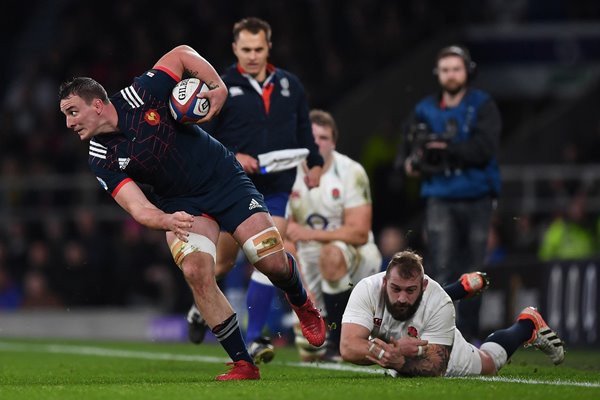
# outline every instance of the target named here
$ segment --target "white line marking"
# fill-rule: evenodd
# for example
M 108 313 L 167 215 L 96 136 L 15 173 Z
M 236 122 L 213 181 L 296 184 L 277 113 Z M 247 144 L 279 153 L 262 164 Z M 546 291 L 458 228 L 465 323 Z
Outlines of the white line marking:
M 230 358 L 196 355 L 192 355 L 113 349 L 97 347 L 53 344 L 42 344 L 7 342 L 0 341 L 0 351 L 29 352 L 34 352 L 60 354 L 69 354 L 91 356 L 176 361 L 215 363 L 225 363 L 230 362 Z M 536 385 L 570 386 L 600 388 L 600 382 L 593 382 L 561 380 L 548 381 L 497 376 L 493 377 L 476 376 L 474 377 L 454 377 L 445 379 L 476 380 L 501 383 L 514 383 Z M 287 362 L 276 362 L 271 363 L 292 367 L 365 373 L 374 374 L 384 374 L 385 370 L 366 367 L 355 366 L 346 364 Z

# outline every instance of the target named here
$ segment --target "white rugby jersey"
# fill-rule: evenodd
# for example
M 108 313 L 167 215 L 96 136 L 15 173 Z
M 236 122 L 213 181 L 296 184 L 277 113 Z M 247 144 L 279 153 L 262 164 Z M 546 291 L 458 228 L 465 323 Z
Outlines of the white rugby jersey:
M 343 225 L 344 209 L 351 208 L 367 204 L 371 204 L 372 200 L 368 177 L 364 169 L 359 163 L 344 155 L 334 151 L 332 165 L 321 176 L 319 187 L 310 190 L 304 182 L 305 174 L 303 168 L 299 167 L 288 205 L 288 211 L 298 223 L 315 229 L 334 230 Z M 299 242 L 298 250 L 315 245 L 308 242 Z M 369 242 L 373 242 L 373 236 L 370 232 Z
M 408 336 L 417 337 L 424 340 L 428 340 L 431 344 L 453 345 L 455 336 L 455 311 L 451 299 L 439 284 L 425 275 L 429 282 L 422 299 L 421 303 L 413 317 L 406 321 L 399 321 L 393 318 L 386 310 L 383 292 L 383 280 L 385 271 L 362 279 L 353 290 L 343 316 L 342 323 L 352 323 L 362 325 L 371 331 L 371 337 L 376 337 L 388 342 L 392 338 L 397 339 Z

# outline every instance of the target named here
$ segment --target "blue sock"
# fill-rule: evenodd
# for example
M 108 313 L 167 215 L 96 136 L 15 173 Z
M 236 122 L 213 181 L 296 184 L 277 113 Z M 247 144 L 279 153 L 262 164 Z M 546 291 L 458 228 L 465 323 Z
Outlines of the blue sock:
M 468 293 L 464 288 L 459 280 L 455 282 L 443 286 L 443 288 L 453 301 L 460 300 L 466 297 Z
M 248 352 L 240 330 L 236 314 L 234 313 L 233 315 L 213 328 L 212 332 L 233 361 L 244 360 L 254 364 L 254 363 Z
M 271 281 L 274 285 L 285 292 L 290 303 L 296 306 L 301 306 L 305 304 L 307 300 L 307 294 L 303 286 L 297 269 L 296 262 L 292 255 L 286 252 L 290 271 L 290 275 L 288 279 L 281 281 Z
M 500 345 L 506 350 L 508 358 L 523 344 L 530 339 L 535 328 L 533 321 L 526 319 L 516 321 L 510 328 L 496 331 L 489 335 L 484 342 L 494 342 Z
M 260 283 L 254 280 L 250 280 L 248 287 L 246 300 L 248 313 L 248 323 L 246 337 L 247 344 L 262 336 L 262 331 L 268 318 L 271 307 L 272 300 L 275 293 L 275 287 Z

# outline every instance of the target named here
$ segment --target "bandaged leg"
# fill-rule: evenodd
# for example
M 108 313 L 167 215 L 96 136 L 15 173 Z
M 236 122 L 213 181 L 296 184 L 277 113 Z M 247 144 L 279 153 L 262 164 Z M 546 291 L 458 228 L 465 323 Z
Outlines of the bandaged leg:
M 278 230 L 274 227 L 270 227 L 248 239 L 243 245 L 243 249 L 249 261 L 254 265 L 268 256 L 284 250 L 282 240 Z M 290 303 L 296 306 L 301 306 L 307 301 L 307 295 L 302 285 L 295 261 L 291 255 L 286 253 L 288 261 L 284 267 L 284 277 L 275 277 L 270 274 L 267 275 L 270 281 L 277 287 L 285 292 Z
M 212 256 L 213 262 L 216 262 L 216 245 L 209 239 L 206 236 L 194 233 L 190 233 L 188 237 L 188 243 L 178 239 L 176 239 L 170 246 L 171 253 L 176 264 L 180 269 L 184 259 L 189 254 L 196 252 L 202 252 L 207 253 Z
M 242 247 L 245 254 L 250 263 L 254 265 L 259 261 L 266 257 L 279 251 L 283 251 L 283 242 L 278 230 L 274 227 L 270 227 L 251 237 L 244 243 Z
M 506 363 L 508 359 L 507 351 L 499 344 L 494 342 L 486 342 L 481 345 L 480 350 L 488 354 L 492 359 L 497 371 L 499 371 Z

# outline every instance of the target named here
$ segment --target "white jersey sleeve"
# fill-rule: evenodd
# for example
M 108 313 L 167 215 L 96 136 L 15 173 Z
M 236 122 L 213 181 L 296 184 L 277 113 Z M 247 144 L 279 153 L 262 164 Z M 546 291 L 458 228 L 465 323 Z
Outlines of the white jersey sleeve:
M 342 178 L 344 182 L 345 196 L 345 208 L 351 208 L 367 204 L 371 204 L 372 200 L 368 176 L 362 165 L 339 153 L 336 156 L 336 163 L 338 164 L 338 168 L 344 171 Z
M 379 273 L 367 279 L 363 279 L 356 285 L 352 291 L 342 319 L 342 323 L 354 323 L 365 327 L 372 332 L 375 324 L 375 319 L 377 315 L 378 299 L 381 289 L 381 285 L 374 285 L 378 280 L 382 280 L 386 273 Z

